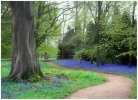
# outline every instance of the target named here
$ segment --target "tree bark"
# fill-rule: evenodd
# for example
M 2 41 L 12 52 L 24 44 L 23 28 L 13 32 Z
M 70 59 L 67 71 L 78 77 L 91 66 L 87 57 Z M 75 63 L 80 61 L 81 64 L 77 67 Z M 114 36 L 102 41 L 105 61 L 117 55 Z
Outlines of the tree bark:
M 129 68 L 131 68 L 131 64 L 132 56 L 130 54 L 129 61 Z
M 133 1 L 133 6 L 132 19 L 132 27 L 133 29 L 136 23 L 135 22 L 135 8 L 137 4 L 137 2 L 135 1 Z M 129 68 L 131 68 L 132 56 L 130 53 L 129 58 L 129 63 L 128 64 Z M 131 48 L 130 49 L 131 51 Z
M 12 1 L 11 4 L 12 11 L 13 17 L 13 28 L 14 32 L 13 37 L 14 44 L 12 58 L 11 70 L 9 76 L 10 79 L 14 80 L 18 80 L 22 79 L 26 80 L 30 78 L 31 77 L 37 77 L 35 76 L 43 77 L 43 75 L 40 69 L 37 57 L 36 48 L 34 33 L 34 27 L 33 16 L 31 6 L 31 2 L 27 1 Z
M 98 8 L 98 14 L 96 22 L 97 30 L 97 51 L 96 64 L 98 66 L 100 66 L 100 51 L 98 46 L 100 39 L 99 40 L 100 36 L 100 21 L 101 13 L 102 1 L 98 1 L 97 3 L 98 3 L 97 7 L 98 5 L 97 10 Z
M 136 23 L 135 22 L 134 16 L 135 14 L 135 8 L 137 4 L 137 2 L 135 1 L 133 1 L 133 6 L 132 19 L 132 27 L 134 27 Z

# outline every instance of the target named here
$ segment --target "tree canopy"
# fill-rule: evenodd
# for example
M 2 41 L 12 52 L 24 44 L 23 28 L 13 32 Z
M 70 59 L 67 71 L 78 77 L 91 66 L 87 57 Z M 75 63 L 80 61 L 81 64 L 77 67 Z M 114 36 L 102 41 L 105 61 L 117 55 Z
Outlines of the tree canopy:
M 36 1 L 32 3 L 32 7 L 34 18 L 34 31 L 36 46 L 38 53 L 43 56 L 47 53 L 49 57 L 68 58 L 74 58 L 88 60 L 92 62 L 107 63 L 125 63 L 129 62 L 136 63 L 136 49 L 137 51 L 136 42 L 136 27 L 137 23 L 136 18 L 136 7 L 137 5 L 135 1 Z M 2 21 L 1 19 L 2 29 L 2 58 L 10 58 L 12 53 L 12 49 L 13 45 L 12 40 L 12 30 L 13 32 L 12 25 L 12 16 L 11 7 L 9 2 L 3 1 L 1 7 L 2 14 L 1 15 Z

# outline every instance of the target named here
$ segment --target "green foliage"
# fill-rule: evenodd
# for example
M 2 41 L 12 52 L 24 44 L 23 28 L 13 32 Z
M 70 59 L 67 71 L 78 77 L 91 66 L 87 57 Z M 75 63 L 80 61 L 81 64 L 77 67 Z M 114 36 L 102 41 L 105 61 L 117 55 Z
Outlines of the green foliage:
M 117 57 L 121 56 L 130 55 L 136 56 L 136 36 L 134 31 L 136 31 L 135 29 L 131 27 L 131 23 L 130 18 L 127 13 L 127 16 L 125 11 L 124 13 L 126 14 L 124 16 L 123 14 L 121 19 L 121 16 L 119 16 L 114 17 L 114 18 L 109 28 L 108 29 L 107 34 L 109 33 L 111 38 L 110 41 L 112 43 L 112 47 L 115 47 L 116 46 L 118 50 L 118 53 L 116 55 Z M 127 48 L 125 49 L 123 51 L 123 48 Z
M 34 16 L 35 14 L 34 19 L 35 27 L 34 32 L 35 34 L 37 47 L 39 47 L 41 43 L 43 43 L 46 39 L 48 36 L 50 42 L 51 41 L 53 40 L 52 36 L 56 38 L 57 37 L 58 37 L 61 31 L 61 25 L 59 21 L 58 23 L 58 18 L 59 14 L 58 16 L 59 11 L 57 5 L 53 2 L 44 1 L 40 1 L 38 2 L 34 2 L 33 9 L 34 7 Z
M 36 30 L 35 31 L 39 34 L 37 35 L 48 34 L 50 33 L 45 33 L 45 31 L 49 28 L 51 24 L 53 19 L 56 17 L 58 12 L 56 4 L 55 6 L 53 1 L 52 3 L 50 2 L 45 2 L 45 3 L 41 1 L 39 2 L 34 2 L 33 9 L 34 7 L 35 16 L 35 20 Z M 57 23 L 54 23 L 54 27 L 53 25 L 51 28 L 52 31 L 55 27 Z M 49 12 L 47 11 L 49 8 Z M 57 29 L 55 32 L 56 34 Z M 39 26 L 40 27 L 37 26 L 38 24 Z M 46 12 L 48 13 L 45 13 Z
M 2 83 L 1 89 L 2 91 L 2 98 L 7 99 L 11 99 L 9 98 L 16 99 L 31 99 L 35 98 L 40 99 L 57 99 L 63 98 L 68 95 L 69 95 L 73 92 L 76 91 L 81 88 L 85 88 L 87 87 L 96 85 L 101 84 L 107 81 L 103 76 L 97 74 L 97 73 L 89 71 L 82 71 L 66 70 L 62 70 L 58 69 L 48 66 L 47 66 L 45 62 L 40 62 L 41 68 L 43 73 L 50 73 L 56 75 L 60 74 L 64 74 L 71 78 L 68 80 L 69 79 L 60 78 L 56 78 L 51 81 L 42 81 L 30 83 L 31 82 L 17 82 L 17 83 L 12 81 L 4 80 L 3 78 Z M 9 68 L 10 64 L 9 61 L 2 61 L 2 69 L 1 67 L 2 74 L 2 78 L 6 76 L 9 72 Z
M 2 8 L 2 12 L 1 21 L 1 57 L 4 58 L 10 58 L 11 57 L 12 45 L 13 47 L 12 40 L 12 18 L 11 11 L 10 7 L 9 2 L 2 2 L 2 6 L 1 4 Z
M 45 3 L 41 1 L 39 2 L 34 2 L 33 9 L 34 7 L 35 17 L 34 21 L 35 23 L 35 27 L 36 27 L 34 31 L 35 31 L 36 39 L 37 44 L 40 41 L 37 41 L 39 38 L 43 40 L 41 44 L 39 45 L 38 50 L 39 54 L 42 54 L 44 56 L 45 53 L 47 53 L 48 57 L 57 58 L 57 54 L 58 50 L 57 51 L 56 44 L 54 47 L 51 42 L 56 41 L 60 33 L 61 29 L 60 25 L 59 27 L 55 29 L 59 23 L 56 20 L 53 24 L 53 20 L 55 20 L 55 19 L 58 14 L 57 4 L 56 6 L 54 3 L 55 2 L 49 2 L 45 1 Z
M 80 41 L 81 41 L 78 35 L 74 33 L 74 29 L 71 29 L 69 25 L 67 29 L 67 34 L 66 32 L 62 40 L 62 41 L 59 42 L 59 48 L 58 46 L 59 50 L 59 54 L 58 52 L 59 58 L 67 58 L 65 59 L 69 58 L 73 58 L 74 53 L 75 49 L 78 49 L 76 47 L 80 45 Z
M 43 45 L 42 43 L 38 49 L 38 52 L 41 54 L 47 53 L 49 58 L 57 58 L 58 49 L 50 44 L 43 43 Z
M 85 49 L 77 50 L 74 55 L 74 58 L 77 59 L 82 60 L 83 59 L 84 60 L 89 59 L 90 61 L 90 59 L 94 61 L 94 60 L 96 57 L 96 47 L 92 49 Z
M 71 23 L 73 28 L 68 28 L 67 32 L 64 36 L 61 43 L 59 45 L 59 52 L 51 43 L 51 42 L 58 39 L 59 35 L 61 32 L 61 26 L 59 21 L 58 20 L 58 15 L 60 11 L 57 4 L 54 2 L 50 2 L 46 1 L 44 2 L 33 2 L 34 19 L 35 27 L 34 31 L 36 38 L 36 43 L 41 44 L 39 48 L 38 47 L 38 52 L 43 54 L 43 53 L 47 52 L 50 57 L 56 57 L 58 51 L 60 56 L 61 56 L 63 52 L 64 55 L 71 55 L 70 59 L 74 56 L 76 58 L 81 58 L 79 57 L 84 51 L 83 55 L 88 56 L 84 58 L 95 58 L 97 54 L 97 49 L 96 51 L 97 45 L 100 50 L 99 58 L 100 58 L 102 62 L 116 62 L 115 60 L 121 57 L 130 56 L 131 56 L 136 59 L 136 49 L 137 51 L 136 44 L 137 44 L 136 39 L 136 20 L 132 21 L 132 16 L 131 12 L 127 9 L 131 8 L 133 8 L 131 4 L 133 2 L 103 2 L 103 4 L 106 7 L 102 6 L 101 9 L 100 19 L 97 24 L 97 20 L 98 18 L 96 14 L 97 13 L 99 13 L 94 9 L 98 7 L 96 2 L 73 2 L 73 3 L 75 7 L 76 8 L 72 9 L 71 15 L 74 15 L 74 19 L 72 23 Z M 8 2 L 2 2 L 2 48 L 2 58 L 10 58 L 13 44 L 12 46 L 12 18 L 11 13 L 10 6 L 7 5 L 10 3 Z M 128 8 L 124 9 L 124 3 L 127 4 Z M 8 7 L 9 7 L 7 11 L 3 16 L 3 13 L 6 11 L 7 7 Z M 81 4 L 81 6 L 77 5 Z M 91 10 L 93 9 L 94 11 Z M 135 23 L 134 25 L 132 24 Z
M 123 3 L 126 3 L 128 7 L 130 2 L 103 2 L 103 4 L 106 4 L 104 9 L 104 7 L 101 8 L 101 13 L 99 23 L 99 25 L 96 23 L 97 19 L 94 12 L 91 12 L 93 19 L 88 23 L 86 20 L 87 24 L 87 27 L 86 32 L 84 37 L 84 41 L 81 42 L 79 46 L 76 47 L 76 49 L 74 57 L 80 59 L 82 54 L 85 54 L 89 60 L 94 60 L 93 57 L 94 59 L 97 55 L 97 49 L 96 49 L 97 47 L 99 51 L 98 55 L 101 62 L 108 63 L 117 63 L 122 61 L 121 57 L 127 57 L 132 56 L 134 60 L 135 58 L 136 60 L 136 25 L 133 27 L 131 19 L 134 16 L 130 17 L 131 13 L 126 9 L 121 9 L 124 7 L 121 7 Z M 86 4 L 90 11 L 92 8 L 88 6 L 92 5 L 96 7 L 98 6 L 94 5 L 98 2 L 90 2 L 87 4 L 86 2 Z M 83 15 L 78 18 L 80 19 L 76 19 L 77 21 L 80 20 Z M 113 9 L 113 12 L 109 11 L 112 9 Z M 81 23 L 82 25 L 83 26 L 84 24 L 85 23 Z M 81 36 L 76 37 L 79 38 L 81 38 Z M 130 7 L 132 7 L 132 5 L 129 6 Z M 78 11 L 78 15 L 80 14 Z M 85 9 L 81 8 L 83 9 L 82 11 Z M 86 18 L 87 20 L 89 19 L 87 18 Z M 74 27 L 75 29 L 75 24 Z M 108 9 L 109 6 L 109 10 Z
M 43 37 L 42 42 L 45 42 L 45 41 L 48 37 L 49 39 L 46 41 L 51 42 L 57 39 L 59 35 L 61 30 L 61 25 L 60 27 L 59 22 L 57 20 L 53 23 L 53 19 L 54 20 L 58 13 L 58 9 L 54 2 L 50 2 L 44 1 L 46 2 L 33 2 L 33 6 L 34 22 L 35 24 L 34 31 L 36 38 L 36 40 L 41 37 Z M 1 23 L 2 29 L 1 27 L 2 47 L 1 45 L 2 53 L 2 58 L 10 58 L 11 56 L 12 49 L 13 45 L 13 39 L 12 34 L 13 36 L 12 21 L 12 14 L 10 4 L 9 2 L 2 2 L 2 16 Z M 44 49 L 44 48 L 48 48 L 44 51 L 48 52 L 49 56 L 52 57 L 56 57 L 57 53 L 57 49 L 53 47 L 53 46 L 49 44 L 48 46 L 44 46 L 44 43 L 43 43 L 39 49 L 38 51 L 42 53 L 43 53 Z M 39 41 L 36 41 L 36 45 L 37 43 Z M 51 52 L 50 51 L 49 53 L 50 49 L 52 49 Z M 48 11 L 49 8 L 49 13 Z M 59 27 L 56 26 L 58 26 L 59 24 Z M 54 28 L 57 27 L 56 29 Z M 53 24 L 52 26 L 52 22 Z
M 96 30 L 97 31 L 96 25 L 92 22 L 89 22 L 87 27 L 86 40 L 87 45 L 91 47 L 92 44 L 96 44 L 97 34 Z
M 86 50 L 85 49 L 81 49 L 81 50 L 76 51 L 74 55 L 74 58 L 77 59 L 82 60 L 83 59 L 83 55 L 87 54 L 86 53 Z

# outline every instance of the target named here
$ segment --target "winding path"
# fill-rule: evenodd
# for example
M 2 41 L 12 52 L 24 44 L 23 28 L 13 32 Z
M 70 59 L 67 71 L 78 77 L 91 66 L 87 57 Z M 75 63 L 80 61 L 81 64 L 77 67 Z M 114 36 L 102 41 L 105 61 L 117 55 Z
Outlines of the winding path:
M 131 89 L 133 85 L 133 81 L 130 79 L 126 77 L 122 76 L 114 75 L 112 74 L 108 74 L 98 73 L 101 74 L 107 78 L 108 78 L 109 81 L 103 84 L 87 88 L 83 89 L 81 89 L 75 92 L 71 95 L 65 98 L 68 99 L 129 99 L 129 96 L 131 92 Z M 48 65 L 58 68 L 62 68 L 61 67 L 57 65 L 50 62 L 47 62 Z M 66 69 L 65 67 L 64 69 Z

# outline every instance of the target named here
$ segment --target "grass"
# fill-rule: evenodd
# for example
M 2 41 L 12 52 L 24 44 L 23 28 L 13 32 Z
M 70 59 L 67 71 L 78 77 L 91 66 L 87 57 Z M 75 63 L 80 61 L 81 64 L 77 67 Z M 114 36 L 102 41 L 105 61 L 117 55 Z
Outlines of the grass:
M 97 74 L 97 73 L 89 71 L 82 71 L 66 70 L 62 70 L 51 67 L 46 65 L 46 63 L 41 61 L 40 63 L 41 67 L 43 73 L 59 74 L 64 74 L 68 76 L 69 78 L 70 79 L 64 78 L 54 78 L 48 81 L 44 81 L 34 82 L 33 83 L 29 82 L 24 83 L 20 82 L 15 82 L 7 80 L 2 80 L 1 89 L 1 95 L 2 99 L 52 99 L 50 98 L 55 99 L 64 98 L 64 97 L 81 88 L 85 88 L 87 87 L 96 85 L 101 84 L 107 81 L 107 79 L 102 76 Z M 1 74 L 2 78 L 7 76 L 9 74 L 10 68 L 10 61 L 2 60 L 1 63 Z
M 111 74 L 114 74 L 128 77 L 134 81 L 134 83 L 131 91 L 130 98 L 132 99 L 136 99 L 137 97 L 137 73 L 133 73 L 121 72 L 122 71 L 119 72 L 115 70 L 114 71 L 110 71 Z M 100 69 L 98 70 L 94 70 L 97 72 L 102 72 L 109 73 L 108 69 L 106 72 L 106 70 L 102 70 Z M 58 63 L 54 62 L 54 63 L 66 68 L 66 66 L 65 66 L 60 63 Z M 70 68 L 74 68 L 72 67 L 67 67 Z M 87 68 L 86 70 L 88 70 Z M 121 68 L 120 69 L 121 71 Z
M 134 75 L 129 75 L 129 76 L 134 82 L 133 88 L 132 89 L 130 97 L 132 99 L 136 99 L 137 97 L 137 75 L 136 74 Z

